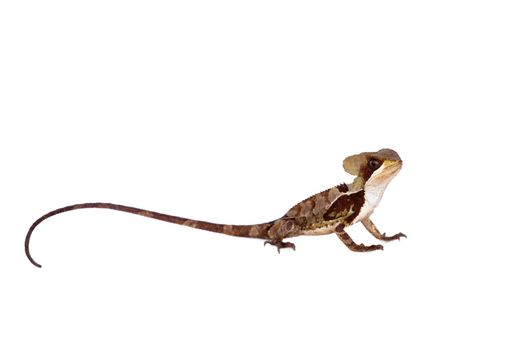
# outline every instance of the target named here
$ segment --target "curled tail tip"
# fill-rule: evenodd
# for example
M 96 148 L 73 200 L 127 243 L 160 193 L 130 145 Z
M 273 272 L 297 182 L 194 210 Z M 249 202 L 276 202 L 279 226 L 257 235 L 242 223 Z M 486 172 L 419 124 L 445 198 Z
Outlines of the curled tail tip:
M 32 233 L 34 229 L 38 223 L 34 224 L 33 224 L 26 236 L 24 244 L 25 252 L 26 256 L 31 263 L 32 264 L 37 267 L 40 268 L 43 266 L 41 265 L 35 261 L 31 255 L 29 248 L 30 241 Z
M 42 267 L 42 265 L 36 262 L 31 255 L 28 249 L 28 245 L 26 243 L 25 250 L 26 256 L 31 263 L 32 264 L 37 267 L 40 268 Z
M 31 255 L 29 251 L 27 243 L 26 242 L 25 249 L 26 256 L 31 263 L 32 264 L 37 267 L 40 268 L 42 267 L 42 265 L 36 262 Z
M 30 258 L 30 262 L 35 266 L 38 268 L 42 268 L 42 265 L 31 259 Z

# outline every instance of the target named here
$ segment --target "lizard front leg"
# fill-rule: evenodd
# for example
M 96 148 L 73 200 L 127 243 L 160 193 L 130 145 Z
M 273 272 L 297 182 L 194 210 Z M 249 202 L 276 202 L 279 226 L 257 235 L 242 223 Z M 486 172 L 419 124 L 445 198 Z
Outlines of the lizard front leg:
M 370 219 L 371 218 L 366 218 L 361 220 L 361 222 L 368 232 L 370 232 L 373 236 L 379 240 L 386 241 L 398 240 L 402 237 L 407 237 L 405 234 L 401 233 L 396 234 L 391 236 L 387 236 L 386 234 L 380 232 L 374 224 Z
M 344 226 L 345 225 L 341 224 L 340 225 L 336 227 L 335 231 L 340 240 L 351 250 L 357 252 L 365 252 L 377 250 L 383 250 L 383 246 L 381 245 L 374 245 L 366 246 L 362 244 L 358 244 L 354 242 L 351 238 L 344 230 Z

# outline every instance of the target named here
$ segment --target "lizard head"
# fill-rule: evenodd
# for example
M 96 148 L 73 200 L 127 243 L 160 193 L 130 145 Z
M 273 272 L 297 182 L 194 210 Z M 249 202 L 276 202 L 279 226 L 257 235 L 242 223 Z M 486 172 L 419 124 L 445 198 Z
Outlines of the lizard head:
M 362 178 L 365 182 L 372 178 L 377 181 L 388 182 L 398 173 L 402 166 L 402 161 L 398 154 L 394 150 L 388 149 L 382 149 L 376 152 L 365 152 L 347 157 L 343 162 L 343 166 L 345 171 L 352 175 Z

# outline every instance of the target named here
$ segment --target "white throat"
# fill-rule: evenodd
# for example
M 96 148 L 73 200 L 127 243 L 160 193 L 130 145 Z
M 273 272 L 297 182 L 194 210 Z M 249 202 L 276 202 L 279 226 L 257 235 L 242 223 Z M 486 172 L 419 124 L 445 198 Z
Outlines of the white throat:
M 364 187 L 365 193 L 365 203 L 368 203 L 372 208 L 372 210 L 375 209 L 381 200 L 385 190 L 390 181 L 379 181 L 372 178 L 366 183 Z
M 359 221 L 370 216 L 378 205 L 382 198 L 384 192 L 386 188 L 395 175 L 399 172 L 400 168 L 385 177 L 386 176 L 373 176 L 366 182 L 364 186 L 365 196 L 365 202 L 358 216 L 354 219 L 353 223 L 359 222 Z

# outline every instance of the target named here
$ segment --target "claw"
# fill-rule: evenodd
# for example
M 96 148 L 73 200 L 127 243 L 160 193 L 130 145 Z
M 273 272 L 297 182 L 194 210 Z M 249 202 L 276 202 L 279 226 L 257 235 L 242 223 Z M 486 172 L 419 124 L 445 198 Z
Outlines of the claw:
M 290 248 L 294 250 L 295 252 L 295 244 L 291 242 L 276 241 L 272 241 L 268 240 L 264 242 L 264 247 L 266 244 L 270 244 L 276 246 L 279 254 L 280 254 L 280 250 L 283 248 Z
M 406 238 L 408 237 L 405 234 L 401 233 L 396 234 L 391 236 L 388 236 L 384 233 L 383 233 L 382 238 L 384 241 L 401 240 L 399 239 L 403 237 Z

